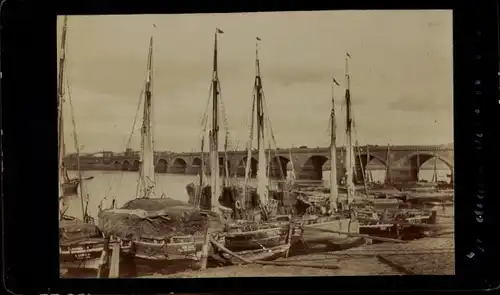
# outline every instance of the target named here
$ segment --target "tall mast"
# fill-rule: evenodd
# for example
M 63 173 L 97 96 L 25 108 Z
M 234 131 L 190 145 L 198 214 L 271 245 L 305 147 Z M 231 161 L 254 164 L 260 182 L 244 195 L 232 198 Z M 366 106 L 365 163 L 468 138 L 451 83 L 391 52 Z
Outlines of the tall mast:
M 352 201 L 353 197 L 354 197 L 355 189 L 353 182 L 354 165 L 355 161 L 354 158 L 354 154 L 352 142 L 352 117 L 351 108 L 350 85 L 350 77 L 348 65 L 348 61 L 350 58 L 349 52 L 346 55 L 346 84 L 347 86 L 345 95 L 346 105 L 346 138 L 347 142 L 346 161 L 346 175 L 347 197 L 347 201 L 349 205 Z
M 292 152 L 293 146 L 292 147 L 289 151 L 289 155 L 291 167 L 291 169 L 290 174 L 291 172 L 290 179 L 290 183 L 293 184 L 295 182 L 296 178 L 295 172 L 294 161 L 292 156 Z
M 391 168 L 390 157 L 390 144 L 388 144 L 387 148 L 386 165 L 386 184 L 391 184 L 392 182 Z
M 151 131 L 152 123 L 152 85 L 153 75 L 152 70 L 153 48 L 153 38 L 151 35 L 150 41 L 148 58 L 147 69 L 147 74 L 145 86 L 144 113 L 143 111 L 143 123 L 141 131 L 141 178 L 143 193 L 142 197 L 147 198 L 154 194 L 155 182 L 154 160 L 153 141 L 153 135 Z
M 437 166 L 436 159 L 438 158 L 434 158 L 433 174 L 432 183 L 436 184 L 438 182 L 437 177 L 438 179 L 437 170 Z
M 365 179 L 369 182 L 367 183 L 372 183 L 373 181 L 371 174 L 371 170 L 369 166 L 368 165 L 370 161 L 371 156 L 370 153 L 370 148 L 368 144 L 366 147 L 366 149 L 367 157 L 365 169 Z
M 219 167 L 218 150 L 218 134 L 219 128 L 218 107 L 219 103 L 218 101 L 219 91 L 218 68 L 218 47 L 217 40 L 218 34 L 223 34 L 224 32 L 217 28 L 214 34 L 214 49 L 213 64 L 212 87 L 212 97 L 213 101 L 212 110 L 212 128 L 210 134 L 210 155 L 211 177 L 211 203 L 214 210 L 218 207 L 218 198 L 220 194 L 220 189 L 219 176 L 220 171 Z
M 337 172 L 336 144 L 336 127 L 335 106 L 335 102 L 334 93 L 335 85 L 340 86 L 337 81 L 333 78 L 332 89 L 332 102 L 330 120 L 330 157 L 331 161 L 330 176 L 330 209 L 332 212 L 337 211 L 338 195 Z
M 63 184 L 66 177 L 63 160 L 64 158 L 64 136 L 63 113 L 64 91 L 64 85 L 65 57 L 66 45 L 67 23 L 67 16 L 64 16 L 63 28 L 61 40 L 61 49 L 59 62 L 58 85 L 58 137 L 59 159 L 58 157 L 59 165 L 59 197 L 64 197 L 64 191 Z
M 257 183 L 257 192 L 260 198 L 261 204 L 266 205 L 268 202 L 268 189 L 269 181 L 267 176 L 266 169 L 265 140 L 265 119 L 263 99 L 263 92 L 261 76 L 260 69 L 260 64 L 258 52 L 258 47 L 260 39 L 257 36 L 256 51 L 256 67 L 255 90 L 256 99 L 257 119 L 257 134 L 258 156 Z

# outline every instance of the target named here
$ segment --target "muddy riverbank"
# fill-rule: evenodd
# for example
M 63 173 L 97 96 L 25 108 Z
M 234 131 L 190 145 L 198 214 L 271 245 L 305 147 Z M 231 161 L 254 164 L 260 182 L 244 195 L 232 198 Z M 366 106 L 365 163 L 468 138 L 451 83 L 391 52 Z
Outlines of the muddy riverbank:
M 267 277 L 274 276 L 278 277 L 297 276 L 348 276 L 397 275 L 413 274 L 418 275 L 454 275 L 454 239 L 453 235 L 432 238 L 426 238 L 402 244 L 383 243 L 363 246 L 341 251 L 329 252 L 301 255 L 280 259 L 276 261 L 310 264 L 321 264 L 330 265 L 334 264 L 338 265 L 340 269 L 324 269 L 295 266 L 245 265 L 210 268 L 202 271 L 192 270 L 171 274 L 164 274 L 158 273 L 140 277 L 147 278 L 156 278 L 161 277 L 184 278 L 221 277 Z

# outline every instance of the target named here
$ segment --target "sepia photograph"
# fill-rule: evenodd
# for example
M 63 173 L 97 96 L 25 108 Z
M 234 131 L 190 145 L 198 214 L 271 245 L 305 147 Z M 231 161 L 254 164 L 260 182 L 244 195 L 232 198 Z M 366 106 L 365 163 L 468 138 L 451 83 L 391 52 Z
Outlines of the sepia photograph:
M 316 11 L 200 14 L 57 16 L 57 69 L 59 189 L 59 257 L 61 278 L 164 278 L 425 275 L 455 275 L 454 206 L 453 70 L 452 11 L 442 10 L 340 10 Z

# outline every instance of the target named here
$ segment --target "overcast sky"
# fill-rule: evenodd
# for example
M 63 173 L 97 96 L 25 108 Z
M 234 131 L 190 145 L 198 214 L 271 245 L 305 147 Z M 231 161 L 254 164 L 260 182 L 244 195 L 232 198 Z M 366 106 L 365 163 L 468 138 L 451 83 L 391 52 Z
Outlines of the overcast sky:
M 338 123 L 338 146 L 344 143 L 345 109 L 341 109 L 345 88 L 345 52 L 350 52 L 351 89 L 357 136 L 360 144 L 442 144 L 453 142 L 452 93 L 452 15 L 450 11 L 354 11 L 220 14 L 105 16 L 69 16 L 68 24 L 67 72 L 75 114 L 79 140 L 86 152 L 103 150 L 122 151 L 126 146 L 126 139 L 130 134 L 145 75 L 149 37 L 154 35 L 154 127 L 156 150 L 188 151 L 199 148 L 200 120 L 206 105 L 211 80 L 214 30 L 217 26 L 225 32 L 219 39 L 219 74 L 224 105 L 233 146 L 238 142 L 241 150 L 247 141 L 255 70 L 255 36 L 261 37 L 260 55 L 263 84 L 277 147 L 304 146 L 316 147 L 329 145 L 328 126 L 331 98 L 331 78 L 335 77 L 342 85 L 336 88 Z M 74 151 L 69 106 L 65 104 L 65 130 L 68 153 Z M 136 131 L 130 148 L 139 149 L 139 132 Z M 62 17 L 58 21 L 58 49 L 60 45 Z

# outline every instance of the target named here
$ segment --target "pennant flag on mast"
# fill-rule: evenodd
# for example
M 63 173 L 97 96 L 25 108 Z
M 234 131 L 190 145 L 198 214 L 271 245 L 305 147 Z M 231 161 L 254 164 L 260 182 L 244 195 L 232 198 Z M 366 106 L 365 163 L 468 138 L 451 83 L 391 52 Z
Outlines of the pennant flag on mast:
M 225 34 L 224 33 L 221 29 L 217 28 L 216 31 L 217 29 L 217 33 L 221 34 Z
M 255 38 L 259 41 L 260 41 L 262 40 L 258 37 Z
M 351 58 L 350 54 L 348 52 L 346 53 L 347 57 Z
M 333 82 L 338 86 L 340 86 L 340 84 L 335 80 L 337 79 L 333 78 Z

